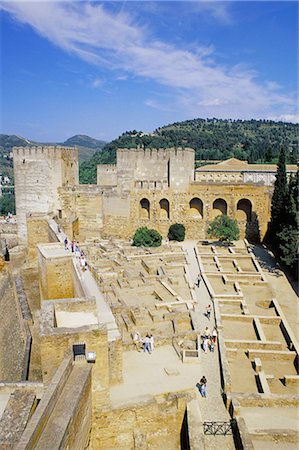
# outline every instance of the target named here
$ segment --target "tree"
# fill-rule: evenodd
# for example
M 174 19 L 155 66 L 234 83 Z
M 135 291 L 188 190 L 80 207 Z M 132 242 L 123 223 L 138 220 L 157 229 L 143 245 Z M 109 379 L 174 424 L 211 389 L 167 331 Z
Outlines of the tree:
M 9 212 L 15 214 L 15 198 L 14 194 L 8 194 L 4 193 L 0 199 L 0 214 L 3 215 L 8 213 Z
M 184 241 L 185 237 L 185 227 L 183 224 L 175 223 L 176 224 L 172 224 L 169 229 L 168 236 L 169 240 L 171 240 L 180 241 L 178 242 Z
M 265 161 L 267 162 L 271 162 L 273 158 L 273 154 L 272 149 L 271 147 L 268 147 L 265 154 Z
M 221 241 L 226 243 L 230 243 L 234 240 L 238 239 L 240 234 L 238 226 L 236 220 L 231 218 L 226 215 L 218 215 L 211 223 L 208 229 L 208 234 L 219 239 Z
M 290 226 L 285 226 L 282 230 L 278 235 L 279 248 L 278 249 L 280 259 L 285 266 L 292 271 L 296 279 L 298 276 L 297 272 L 298 264 L 298 233 L 297 228 Z
M 149 229 L 146 227 L 141 227 L 136 230 L 136 231 L 133 237 L 133 246 L 142 247 L 140 246 L 149 247 L 156 247 L 160 246 L 162 241 L 162 237 L 157 231 L 153 229 Z
M 279 159 L 277 167 L 276 179 L 274 183 L 274 190 L 272 198 L 271 210 L 270 231 L 270 236 L 275 242 L 277 233 L 281 231 L 284 225 L 286 225 L 287 215 L 288 201 L 289 197 L 285 160 L 285 151 L 283 147 L 280 152 Z

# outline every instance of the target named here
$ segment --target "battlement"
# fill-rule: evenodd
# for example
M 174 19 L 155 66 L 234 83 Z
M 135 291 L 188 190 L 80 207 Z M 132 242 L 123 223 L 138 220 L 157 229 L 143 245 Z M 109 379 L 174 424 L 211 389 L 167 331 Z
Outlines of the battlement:
M 42 157 L 59 158 L 59 157 L 65 159 L 65 157 L 69 156 L 72 158 L 76 158 L 78 155 L 78 149 L 75 147 L 53 146 L 27 146 L 25 147 L 13 147 L 13 158 L 15 159 L 24 157 L 33 156 L 36 158 Z
M 117 170 L 117 166 L 114 164 L 100 164 L 98 165 L 97 166 L 97 170 L 99 170 L 107 172 L 116 172 Z
M 194 149 L 188 148 L 160 148 L 159 149 L 153 148 L 135 148 L 137 149 L 121 148 L 117 149 L 117 162 L 124 161 L 134 161 L 142 159 L 148 160 L 152 159 L 157 160 L 163 160 L 172 158 L 183 159 L 188 159 L 194 157 L 195 153 Z

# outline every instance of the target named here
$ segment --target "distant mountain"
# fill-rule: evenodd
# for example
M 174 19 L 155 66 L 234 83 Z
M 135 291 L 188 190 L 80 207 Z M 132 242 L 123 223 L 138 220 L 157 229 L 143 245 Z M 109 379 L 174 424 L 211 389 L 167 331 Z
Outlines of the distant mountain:
M 101 150 L 107 142 L 95 139 L 85 135 L 76 135 L 72 137 L 61 143 L 53 142 L 38 142 L 27 139 L 16 135 L 12 135 L 0 134 L 0 174 L 3 172 L 3 168 L 8 166 L 12 167 L 12 160 L 8 161 L 9 154 L 14 146 L 42 145 L 50 145 L 73 146 L 77 146 L 78 148 L 79 161 L 81 162 L 90 159 L 93 154 L 97 151 L 101 151 Z M 9 169 L 7 170 L 10 172 L 13 170 Z
M 0 134 L 0 148 L 6 150 L 4 151 L 10 152 L 13 146 L 24 146 L 29 145 L 33 142 L 16 135 L 12 135 Z
M 76 135 L 64 141 L 63 145 L 70 146 L 86 147 L 88 148 L 97 150 L 103 148 L 106 143 L 105 141 L 92 138 L 86 135 Z

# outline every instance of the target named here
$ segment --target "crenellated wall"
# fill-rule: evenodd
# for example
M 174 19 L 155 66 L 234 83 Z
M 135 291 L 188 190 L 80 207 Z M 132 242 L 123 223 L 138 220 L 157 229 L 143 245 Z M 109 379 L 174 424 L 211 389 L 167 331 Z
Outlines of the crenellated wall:
M 14 149 L 15 170 L 17 174 L 16 192 L 19 236 L 21 240 L 27 242 L 27 231 L 30 227 L 30 217 L 26 226 L 26 216 L 37 212 L 59 217 L 62 227 L 70 239 L 74 238 L 80 241 L 90 238 L 105 237 L 130 238 L 139 226 L 148 226 L 156 229 L 166 238 L 170 224 L 178 222 L 185 225 L 187 238 L 205 239 L 209 224 L 217 214 L 223 213 L 237 219 L 241 230 L 241 237 L 256 239 L 265 235 L 270 217 L 270 204 L 273 187 L 253 182 L 243 182 L 242 168 L 245 163 L 234 159 L 219 163 L 219 168 L 212 166 L 213 170 L 207 166 L 194 172 L 194 149 L 117 149 L 117 165 L 98 165 L 97 170 L 97 185 L 78 185 L 77 150 L 48 147 Z M 219 174 L 221 170 L 225 171 L 224 175 Z
M 16 199 L 16 209 L 18 224 L 18 232 L 19 244 L 27 245 L 27 228 L 26 217 L 33 213 L 57 214 L 61 208 L 58 190 L 59 186 L 70 186 L 78 184 L 78 151 L 74 148 L 48 146 L 48 147 L 13 147 L 15 191 Z

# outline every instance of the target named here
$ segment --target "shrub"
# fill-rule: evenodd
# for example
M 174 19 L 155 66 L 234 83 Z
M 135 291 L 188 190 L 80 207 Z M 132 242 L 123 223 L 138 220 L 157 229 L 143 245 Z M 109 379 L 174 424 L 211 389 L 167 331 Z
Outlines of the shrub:
M 136 230 L 136 231 L 133 237 L 133 246 L 138 246 L 138 247 L 142 246 L 147 247 L 157 247 L 161 245 L 162 237 L 157 231 L 153 229 L 149 229 L 146 227 L 141 227 Z
M 168 232 L 168 236 L 169 240 L 173 240 L 181 242 L 182 241 L 185 239 L 185 227 L 184 225 L 179 223 L 176 223 L 171 225 Z
M 208 234 L 219 239 L 219 240 L 224 242 L 229 243 L 234 240 L 238 239 L 240 234 L 237 222 L 236 220 L 231 218 L 226 215 L 219 215 L 212 221 L 208 229 Z

